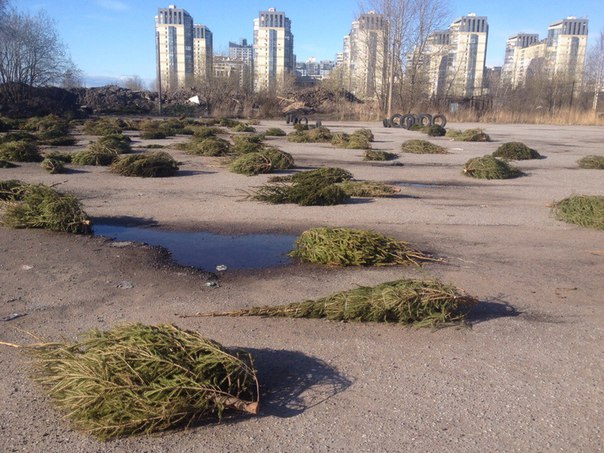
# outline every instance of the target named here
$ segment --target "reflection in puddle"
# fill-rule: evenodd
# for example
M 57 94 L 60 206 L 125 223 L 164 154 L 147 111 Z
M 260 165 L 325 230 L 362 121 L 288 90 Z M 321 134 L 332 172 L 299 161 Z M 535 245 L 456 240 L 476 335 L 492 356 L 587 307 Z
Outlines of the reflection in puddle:
M 226 235 L 203 232 L 193 232 L 169 231 L 152 228 L 133 227 L 105 224 L 94 224 L 94 233 L 99 236 L 108 237 L 118 241 L 131 241 L 140 242 L 155 246 L 162 246 L 170 252 L 174 261 L 181 265 L 194 267 L 209 271 L 214 271 L 218 265 L 226 265 L 228 269 L 258 269 L 286 265 L 292 261 L 286 254 L 294 248 L 296 236 L 280 234 L 258 234 Z

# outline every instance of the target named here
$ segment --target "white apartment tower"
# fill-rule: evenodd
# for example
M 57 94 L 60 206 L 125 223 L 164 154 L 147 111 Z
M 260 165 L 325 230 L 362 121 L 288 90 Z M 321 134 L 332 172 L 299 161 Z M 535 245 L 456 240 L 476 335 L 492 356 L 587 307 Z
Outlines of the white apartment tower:
M 350 34 L 344 38 L 343 55 L 343 62 L 347 70 L 348 90 L 360 98 L 374 98 L 381 90 L 384 82 L 387 47 L 387 38 L 388 22 L 384 15 L 372 11 L 361 14 L 357 20 L 353 21 Z
M 448 30 L 434 32 L 429 38 L 427 54 L 427 63 L 431 94 L 437 96 L 471 97 L 483 94 L 486 53 L 489 29 L 487 17 L 468 14 L 467 16 L 463 16 L 452 23 Z
M 208 28 L 202 25 L 194 25 L 193 19 L 187 11 L 170 4 L 167 8 L 159 8 L 155 21 L 157 56 L 158 74 L 161 79 L 162 89 L 175 90 L 187 86 L 193 83 L 196 77 L 209 77 L 212 71 L 212 33 Z
M 574 84 L 576 90 L 581 86 L 583 79 L 588 33 L 588 20 L 583 18 L 569 17 L 549 26 L 547 39 L 539 41 L 538 35 L 530 34 L 520 34 L 510 37 L 506 49 L 505 62 L 502 72 L 503 81 L 515 87 L 523 84 L 531 73 L 542 73 L 551 78 L 556 75 Z
M 539 42 L 539 38 L 538 34 L 519 33 L 507 39 L 504 62 L 502 69 L 502 81 L 505 83 L 511 83 L 515 85 L 517 84 L 516 78 L 518 74 L 516 66 L 519 60 L 518 56 L 522 55 L 521 49 L 525 49 Z
M 204 25 L 195 24 L 193 31 L 193 44 L 194 66 L 194 75 L 197 80 L 211 78 L 213 71 L 212 67 L 213 57 L 213 36 L 211 31 Z
M 578 18 L 571 16 L 549 26 L 548 30 L 547 45 L 547 64 L 550 69 L 552 74 L 566 77 L 575 82 L 577 86 L 581 86 L 583 79 L 588 33 L 588 19 L 584 18 Z
M 158 72 L 161 78 L 162 88 L 167 89 L 175 89 L 185 86 L 189 79 L 193 74 L 193 20 L 191 16 L 186 10 L 178 8 L 173 4 L 166 8 L 160 8 L 155 19 L 158 50 Z
M 276 90 L 284 84 L 287 74 L 294 74 L 295 60 L 293 49 L 294 39 L 291 29 L 291 20 L 286 17 L 284 12 L 277 11 L 274 7 L 267 10 L 259 12 L 259 17 L 254 19 L 254 41 L 253 45 L 254 51 L 253 57 L 254 65 L 254 90 L 259 91 L 265 89 Z

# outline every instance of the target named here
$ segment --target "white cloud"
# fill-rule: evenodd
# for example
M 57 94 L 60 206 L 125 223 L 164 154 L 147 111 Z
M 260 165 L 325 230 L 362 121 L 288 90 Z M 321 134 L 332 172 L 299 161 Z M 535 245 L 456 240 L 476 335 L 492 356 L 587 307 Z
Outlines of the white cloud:
M 117 0 L 96 0 L 96 3 L 103 8 L 113 11 L 124 11 L 129 9 L 129 7 L 125 2 Z

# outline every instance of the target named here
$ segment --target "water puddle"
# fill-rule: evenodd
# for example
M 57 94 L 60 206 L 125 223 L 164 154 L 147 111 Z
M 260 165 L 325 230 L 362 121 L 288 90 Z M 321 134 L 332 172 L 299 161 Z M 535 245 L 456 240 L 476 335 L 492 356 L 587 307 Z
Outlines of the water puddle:
M 405 187 L 426 188 L 430 188 L 443 187 L 437 184 L 419 183 L 405 182 L 401 182 L 397 184 L 397 185 Z
M 294 248 L 296 236 L 280 234 L 254 234 L 226 235 L 203 232 L 193 232 L 169 231 L 153 228 L 134 227 L 95 223 L 94 228 L 95 235 L 111 238 L 117 241 L 129 241 L 140 242 L 155 246 L 162 246 L 170 252 L 174 261 L 183 266 L 190 266 L 208 271 L 216 271 L 216 266 L 225 265 L 229 269 L 259 269 L 286 265 L 292 261 L 286 254 Z

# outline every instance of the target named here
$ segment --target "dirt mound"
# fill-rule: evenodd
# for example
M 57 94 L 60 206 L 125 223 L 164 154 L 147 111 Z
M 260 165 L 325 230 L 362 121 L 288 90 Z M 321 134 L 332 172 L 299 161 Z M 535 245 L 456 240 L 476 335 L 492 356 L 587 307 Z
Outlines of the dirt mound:
M 317 86 L 300 90 L 290 92 L 280 99 L 283 113 L 287 113 L 295 111 L 306 114 L 321 113 L 327 113 L 333 110 L 333 106 L 339 101 L 343 100 L 352 103 L 360 103 L 362 102 L 351 93 L 343 90 L 337 91 L 330 90 L 321 86 Z
M 99 114 L 117 113 L 124 114 L 130 113 L 141 114 L 148 114 L 155 108 L 157 99 L 157 94 L 149 91 L 134 91 L 114 85 L 90 88 L 79 88 L 70 90 L 76 95 L 79 105 L 86 110 L 92 113 Z
M 19 84 L 5 84 L 0 87 L 0 114 L 10 117 L 20 117 L 43 116 L 51 114 L 66 115 L 75 117 L 81 115 L 77 94 L 58 87 L 30 87 Z

